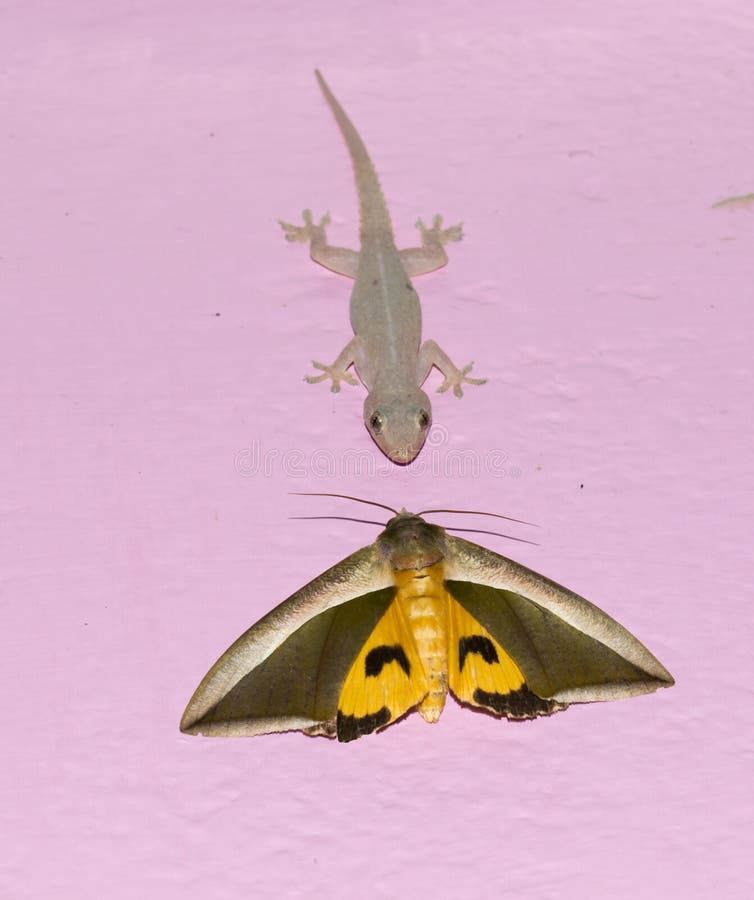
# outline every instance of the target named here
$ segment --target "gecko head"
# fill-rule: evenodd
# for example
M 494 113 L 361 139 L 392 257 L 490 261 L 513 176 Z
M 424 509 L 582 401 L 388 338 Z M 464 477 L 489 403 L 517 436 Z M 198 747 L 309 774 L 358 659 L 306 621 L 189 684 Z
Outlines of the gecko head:
M 364 421 L 367 429 L 381 450 L 395 463 L 406 465 L 415 459 L 425 442 L 431 423 L 431 407 L 428 396 L 418 387 L 412 391 L 389 394 L 381 392 L 372 392 L 367 396 L 364 406 Z

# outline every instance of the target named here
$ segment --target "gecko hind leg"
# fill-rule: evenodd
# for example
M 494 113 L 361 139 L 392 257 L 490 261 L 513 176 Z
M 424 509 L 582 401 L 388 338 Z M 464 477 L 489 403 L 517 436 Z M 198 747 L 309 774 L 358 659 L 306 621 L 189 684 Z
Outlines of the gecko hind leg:
M 314 224 L 311 209 L 305 209 L 302 214 L 303 225 L 297 226 L 282 220 L 278 220 L 285 233 L 286 240 L 290 242 L 312 243 L 327 245 L 326 228 L 331 222 L 329 211 L 322 216 L 318 224 Z
M 303 220 L 303 225 L 295 225 L 279 220 L 287 241 L 304 243 L 309 242 L 311 259 L 326 268 L 339 274 L 355 278 L 358 265 L 358 252 L 345 248 L 328 245 L 326 228 L 330 223 L 330 217 L 329 212 L 321 217 L 318 224 L 314 224 L 311 210 L 305 209 L 302 214 Z
M 412 277 L 430 272 L 440 268 L 447 264 L 448 257 L 443 245 L 450 242 L 461 241 L 463 234 L 461 223 L 442 229 L 442 216 L 434 215 L 432 222 L 432 227 L 428 227 L 421 219 L 417 220 L 416 225 L 420 232 L 423 246 L 416 248 L 410 248 L 400 251 L 399 255 L 408 275 Z

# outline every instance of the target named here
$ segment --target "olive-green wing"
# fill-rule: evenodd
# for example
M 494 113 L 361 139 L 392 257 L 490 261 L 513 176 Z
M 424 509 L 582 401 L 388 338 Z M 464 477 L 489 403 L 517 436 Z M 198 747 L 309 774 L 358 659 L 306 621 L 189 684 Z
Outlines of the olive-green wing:
M 523 677 L 523 683 L 509 679 L 510 689 L 475 689 L 467 684 L 460 699 L 509 718 L 530 718 L 564 709 L 569 703 L 615 700 L 650 692 L 675 683 L 669 672 L 629 631 L 587 600 L 523 566 L 471 542 L 448 536 L 445 564 L 446 587 L 453 598 L 483 627 L 470 629 L 475 633 L 457 636 L 458 647 L 451 647 L 451 676 L 469 664 L 497 666 L 496 643 L 512 659 Z
M 335 736 L 339 695 L 351 665 L 395 596 L 393 572 L 372 544 L 337 564 L 290 597 L 245 632 L 220 658 L 203 679 L 188 704 L 180 725 L 182 732 L 219 736 L 241 736 L 293 730 Z

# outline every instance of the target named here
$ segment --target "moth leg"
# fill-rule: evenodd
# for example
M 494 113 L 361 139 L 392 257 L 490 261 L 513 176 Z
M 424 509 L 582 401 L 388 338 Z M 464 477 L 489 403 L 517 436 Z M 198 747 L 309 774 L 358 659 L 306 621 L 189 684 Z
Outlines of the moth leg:
M 332 364 L 328 365 L 312 360 L 312 364 L 315 368 L 320 370 L 322 374 L 305 376 L 305 381 L 311 384 L 322 382 L 328 379 L 332 379 L 331 391 L 337 394 L 340 390 L 340 382 L 344 381 L 351 385 L 358 385 L 358 380 L 346 370 L 354 364 L 359 369 L 359 362 L 364 358 L 363 341 L 356 335 L 346 346 Z
M 459 398 L 463 396 L 462 384 L 480 385 L 486 383 L 487 379 L 472 378 L 467 375 L 474 363 L 470 363 L 460 370 L 434 340 L 427 340 L 421 347 L 418 360 L 417 369 L 418 384 L 421 385 L 427 378 L 433 366 L 439 369 L 444 376 L 444 381 L 436 391 L 445 392 L 451 387 L 455 396 Z
M 441 215 L 434 215 L 432 227 L 427 227 L 421 218 L 415 223 L 420 232 L 423 246 L 416 248 L 410 248 L 400 251 L 399 255 L 408 275 L 412 277 L 428 273 L 446 265 L 449 261 L 443 244 L 462 240 L 462 224 L 458 224 L 442 230 L 442 219 Z
M 326 227 L 330 222 L 329 212 L 325 214 L 315 226 L 311 210 L 307 209 L 303 211 L 303 225 L 298 226 L 278 220 L 285 233 L 286 240 L 293 242 L 310 243 L 310 258 L 329 270 L 352 278 L 356 277 L 359 255 L 357 251 L 329 245 L 327 241 Z

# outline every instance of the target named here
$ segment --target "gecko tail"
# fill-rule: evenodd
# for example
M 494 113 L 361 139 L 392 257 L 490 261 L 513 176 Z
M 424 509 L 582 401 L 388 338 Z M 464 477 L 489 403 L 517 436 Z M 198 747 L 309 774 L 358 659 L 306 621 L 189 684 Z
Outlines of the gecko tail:
M 320 71 L 315 68 L 315 76 L 345 140 L 352 162 L 356 182 L 360 213 L 362 237 L 365 233 L 377 231 L 392 234 L 392 224 L 387 206 L 377 174 L 363 141 L 343 108 L 335 97 Z

